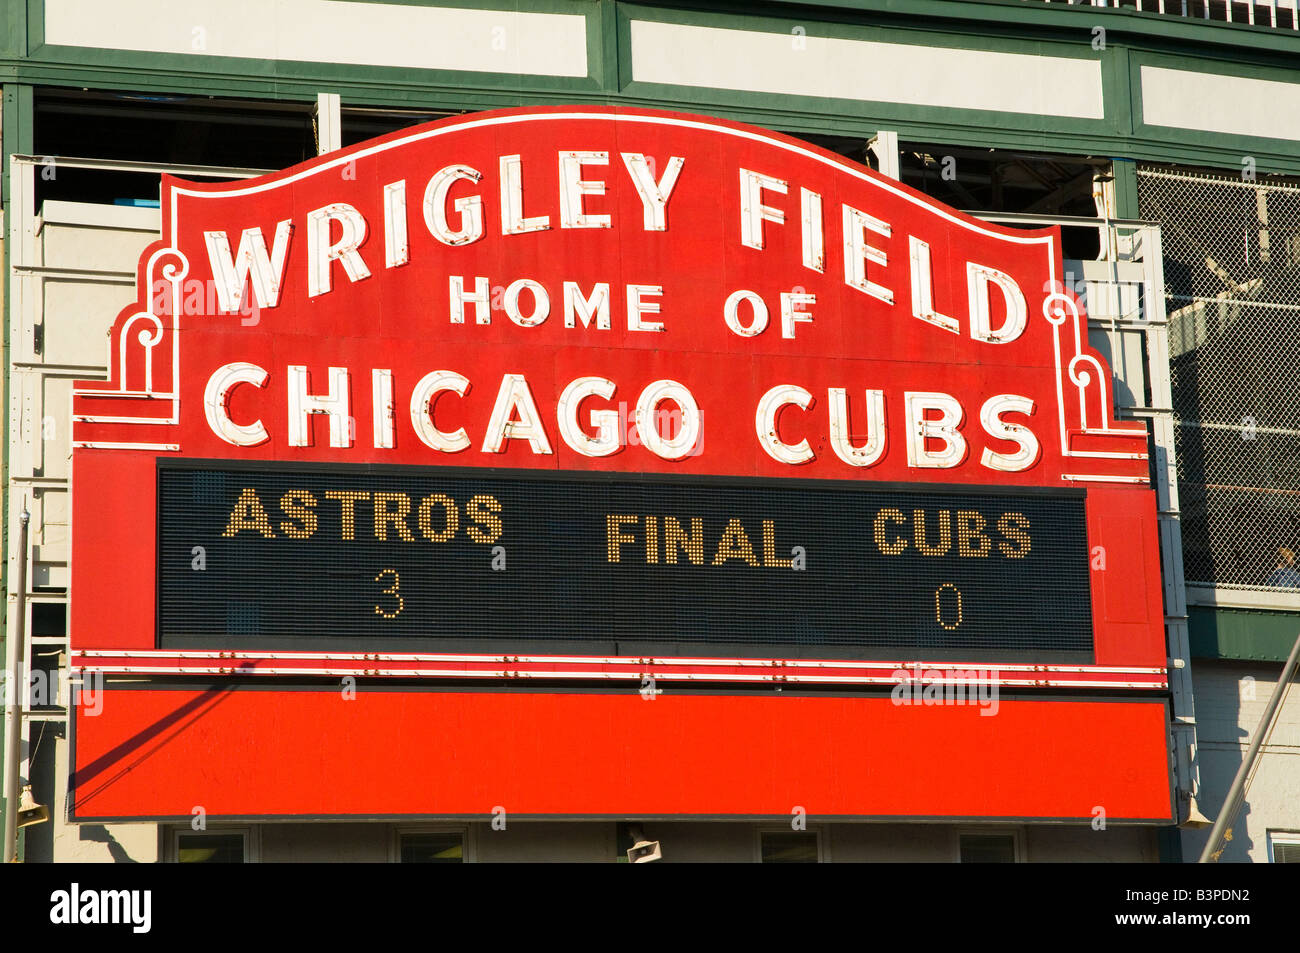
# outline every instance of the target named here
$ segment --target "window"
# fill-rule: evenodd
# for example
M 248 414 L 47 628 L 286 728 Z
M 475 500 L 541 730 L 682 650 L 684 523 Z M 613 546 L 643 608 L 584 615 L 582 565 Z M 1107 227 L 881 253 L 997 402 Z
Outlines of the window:
M 999 832 L 997 833 L 960 833 L 958 839 L 958 860 L 962 863 L 1015 863 L 1019 860 L 1018 839 L 1014 832 Z
M 251 849 L 252 834 L 250 829 L 232 829 L 205 831 L 178 829 L 172 832 L 170 859 L 178 863 L 247 863 L 253 861 Z
M 48 87 L 35 90 L 33 134 L 34 153 L 42 157 L 74 157 L 104 160 L 278 170 L 316 156 L 311 100 L 298 102 L 228 99 L 205 96 L 121 91 L 91 91 Z M 36 208 L 47 200 L 158 206 L 158 173 L 99 168 L 59 167 L 56 163 L 35 176 Z
M 466 863 L 466 833 L 464 829 L 420 830 L 400 830 L 396 833 L 395 860 L 401 863 Z
M 790 831 L 759 831 L 759 859 L 761 863 L 820 863 L 820 834 L 815 831 Z
M 1270 831 L 1268 835 L 1269 849 L 1269 859 L 1271 863 L 1295 863 L 1300 864 L 1300 832 L 1286 832 Z
M 344 105 L 341 109 L 341 143 L 344 148 L 361 142 L 420 124 L 447 118 L 459 114 L 464 111 L 397 109 L 393 108 L 351 107 Z

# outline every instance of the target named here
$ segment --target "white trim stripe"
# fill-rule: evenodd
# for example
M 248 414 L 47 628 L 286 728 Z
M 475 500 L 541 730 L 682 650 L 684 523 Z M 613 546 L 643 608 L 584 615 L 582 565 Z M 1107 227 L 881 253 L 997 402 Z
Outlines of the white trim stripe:
M 642 672 L 604 672 L 596 670 L 548 670 L 534 671 L 514 669 L 491 670 L 431 669 L 386 669 L 373 671 L 343 668 L 317 668 L 242 666 L 145 666 L 129 665 L 74 666 L 71 670 L 77 673 L 89 671 L 111 674 L 178 674 L 298 676 L 430 677 L 434 678 L 459 677 L 471 678 L 636 680 L 644 677 Z M 813 675 L 656 672 L 653 676 L 664 681 L 677 680 L 713 682 L 762 682 L 879 685 L 898 685 L 901 681 L 888 676 Z M 926 684 L 995 685 L 1002 687 L 1132 689 L 1149 690 L 1166 688 L 1165 680 L 1146 682 L 1129 682 L 1088 680 L 992 679 L 943 679 L 924 680 Z
M 1146 484 L 1149 480 L 1145 477 L 1137 477 L 1109 475 L 1063 474 L 1061 480 L 1113 483 Z
M 958 669 L 995 668 L 1002 671 L 1063 672 L 1105 674 L 1147 674 L 1164 675 L 1167 669 L 1156 667 L 1108 666 L 913 660 L 903 661 L 851 661 L 808 659 L 740 659 L 703 657 L 561 656 L 493 655 L 450 653 L 358 653 L 280 652 L 225 650 L 184 650 L 74 649 L 70 653 L 77 658 L 152 658 L 269 660 L 398 661 L 396 662 L 546 663 L 622 665 L 642 668 L 649 665 L 733 666 L 815 668 L 917 669 Z
M 585 15 L 435 7 L 396 3 L 364 3 L 345 0 L 45 0 L 45 42 L 50 45 L 200 56 L 220 56 L 259 60 L 316 62 L 369 66 L 572 77 L 588 76 Z
M 1187 129 L 1230 135 L 1252 136 L 1283 140 L 1300 140 L 1300 83 L 1275 81 L 1164 68 L 1143 65 L 1140 69 L 1143 123 L 1147 125 Z
M 108 674 L 197 674 L 231 676 L 352 676 L 386 678 L 416 678 L 636 680 L 648 676 L 665 681 L 794 683 L 862 685 L 896 685 L 901 683 L 978 684 L 1038 688 L 1094 688 L 1162 690 L 1168 687 L 1167 671 L 1159 668 L 944 662 L 862 662 L 818 660 L 548 656 L 496 656 L 450 654 L 288 653 L 200 650 L 72 650 L 72 670 Z
M 956 108 L 1098 120 L 1104 118 L 1101 63 L 1096 59 L 901 44 L 813 36 L 817 24 L 806 21 L 789 32 L 764 32 L 635 20 L 630 25 L 634 82 L 898 104 Z
M 179 444 L 160 444 L 141 442 L 115 442 L 93 441 L 74 441 L 72 447 L 82 449 L 121 450 L 158 451 L 178 452 L 180 448 Z

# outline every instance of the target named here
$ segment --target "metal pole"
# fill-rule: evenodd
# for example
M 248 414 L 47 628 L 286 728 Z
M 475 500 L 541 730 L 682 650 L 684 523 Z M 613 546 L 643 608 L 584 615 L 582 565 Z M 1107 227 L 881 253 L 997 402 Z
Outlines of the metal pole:
M 1300 634 L 1296 640 L 1241 765 L 1234 779 L 1199 859 L 1199 864 L 1212 862 L 1211 857 L 1219 848 L 1225 831 L 1240 810 L 1245 784 L 1289 684 L 1295 672 L 1300 655 Z
M 17 859 L 17 819 L 19 803 L 18 788 L 21 739 L 22 707 L 27 683 L 21 678 L 26 631 L 27 548 L 30 515 L 25 505 L 20 517 L 15 627 L 6 640 L 6 707 L 7 733 L 4 754 L 4 796 L 5 802 L 3 859 L 6 864 Z

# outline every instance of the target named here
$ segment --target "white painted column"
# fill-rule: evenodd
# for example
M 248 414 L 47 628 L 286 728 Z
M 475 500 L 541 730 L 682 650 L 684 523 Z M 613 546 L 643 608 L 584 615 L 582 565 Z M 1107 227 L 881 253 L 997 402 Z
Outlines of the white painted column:
M 321 93 L 317 97 L 315 114 L 316 120 L 316 132 L 318 155 L 323 155 L 341 148 L 341 98 L 339 94 Z
M 880 173 L 894 180 L 900 180 L 900 165 L 897 132 L 881 130 L 868 143 L 868 151 L 875 155 Z

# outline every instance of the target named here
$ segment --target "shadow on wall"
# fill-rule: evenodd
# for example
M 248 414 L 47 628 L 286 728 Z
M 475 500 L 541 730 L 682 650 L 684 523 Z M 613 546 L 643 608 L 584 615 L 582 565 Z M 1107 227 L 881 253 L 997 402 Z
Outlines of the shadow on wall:
M 1253 699 L 1254 686 L 1249 667 L 1234 667 L 1231 693 L 1223 690 L 1227 686 L 1215 679 L 1214 689 L 1219 710 L 1213 720 L 1203 719 L 1198 727 L 1198 748 L 1197 757 L 1201 787 L 1198 803 L 1201 810 L 1213 822 L 1225 807 L 1224 802 L 1234 777 L 1241 766 L 1255 726 L 1241 727 L 1247 702 Z M 1251 863 L 1253 846 L 1248 824 L 1252 811 L 1248 790 L 1246 799 L 1230 822 L 1228 829 L 1231 839 L 1223 843 L 1218 863 Z M 1183 831 L 1183 855 L 1186 862 L 1197 862 L 1212 830 L 1207 828 Z
M 1090 329 L 1088 344 L 1101 355 L 1112 370 L 1112 376 L 1108 386 L 1111 391 L 1111 416 L 1118 416 L 1118 408 L 1122 408 L 1142 406 L 1145 402 L 1145 397 L 1140 401 L 1127 382 L 1118 375 L 1124 367 L 1123 355 L 1116 356 L 1109 336 L 1103 332 Z
M 104 825 L 80 825 L 79 830 L 79 839 L 83 841 L 89 841 L 105 844 L 113 863 L 137 863 L 129 855 L 122 845 Z

